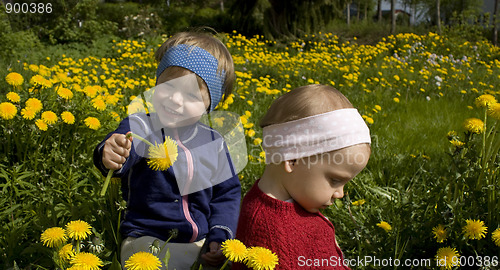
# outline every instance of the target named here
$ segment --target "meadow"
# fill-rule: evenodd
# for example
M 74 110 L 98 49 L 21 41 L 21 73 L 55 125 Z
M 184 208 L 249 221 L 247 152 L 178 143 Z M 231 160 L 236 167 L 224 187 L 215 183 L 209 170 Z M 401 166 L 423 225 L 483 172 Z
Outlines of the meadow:
M 425 35 L 403 34 L 388 37 L 374 45 L 360 45 L 354 40 L 341 39 L 331 33 L 318 33 L 287 44 L 279 44 L 259 36 L 246 37 L 235 32 L 221 35 L 233 56 L 237 78 L 235 90 L 218 108 L 240 114 L 247 142 L 248 164 L 240 174 L 244 194 L 263 171 L 262 131 L 258 124 L 271 102 L 280 95 L 305 84 L 329 84 L 340 90 L 360 112 L 370 128 L 372 137 L 372 155 L 366 169 L 345 187 L 345 197 L 323 213 L 335 224 L 338 241 L 347 259 L 370 258 L 380 261 L 353 263 L 352 269 L 451 269 L 470 266 L 479 269 L 498 269 L 500 253 L 500 208 L 499 160 L 500 89 L 500 49 L 486 42 L 471 43 L 430 33 Z M 109 268 L 119 246 L 118 221 L 126 206 L 119 193 L 119 181 L 112 180 L 105 197 L 99 196 L 104 180 L 92 163 L 92 153 L 95 146 L 127 116 L 128 104 L 140 93 L 154 86 L 156 65 L 153 58 L 154 52 L 166 37 L 149 40 L 114 40 L 107 56 L 76 57 L 62 53 L 41 59 L 23 59 L 0 71 L 0 191 L 0 260 L 5 268 L 42 269 L 66 268 L 70 266 L 59 246 L 68 243 L 98 256 L 104 269 Z M 49 228 L 65 226 L 79 220 L 88 223 L 92 229 L 80 239 L 56 244 L 40 236 Z

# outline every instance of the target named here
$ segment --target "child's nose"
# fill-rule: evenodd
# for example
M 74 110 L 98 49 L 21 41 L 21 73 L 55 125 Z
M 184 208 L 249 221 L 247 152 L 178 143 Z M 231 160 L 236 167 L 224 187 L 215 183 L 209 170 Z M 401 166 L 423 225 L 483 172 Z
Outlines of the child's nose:
M 341 187 L 335 190 L 334 191 L 332 198 L 336 199 L 340 199 L 344 197 L 344 194 L 343 187 Z
M 182 105 L 183 101 L 183 97 L 182 93 L 178 92 L 174 92 L 171 96 L 171 98 L 172 102 L 173 102 L 177 105 Z

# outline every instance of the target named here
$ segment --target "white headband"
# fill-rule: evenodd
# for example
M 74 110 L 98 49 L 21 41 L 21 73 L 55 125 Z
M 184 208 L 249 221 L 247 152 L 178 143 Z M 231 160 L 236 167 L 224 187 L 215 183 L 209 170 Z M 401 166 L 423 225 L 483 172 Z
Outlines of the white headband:
M 266 153 L 266 164 L 273 163 L 279 163 L 284 161 L 297 159 L 331 151 L 362 143 L 371 143 L 370 132 L 365 122 L 357 110 L 353 108 L 342 109 L 274 125 L 267 126 L 263 128 L 263 147 Z

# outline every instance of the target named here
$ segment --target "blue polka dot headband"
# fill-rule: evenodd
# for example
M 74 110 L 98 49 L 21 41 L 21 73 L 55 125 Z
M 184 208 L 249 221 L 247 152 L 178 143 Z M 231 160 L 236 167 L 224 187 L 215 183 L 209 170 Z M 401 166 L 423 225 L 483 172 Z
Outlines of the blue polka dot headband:
M 171 66 L 176 66 L 185 68 L 193 72 L 203 79 L 206 84 L 207 84 L 210 95 L 210 99 L 211 101 L 209 111 L 213 111 L 220 101 L 222 97 L 223 92 L 222 88 L 225 76 L 225 71 L 218 72 L 218 61 L 214 56 L 202 48 L 195 46 L 191 46 L 184 44 L 180 44 L 167 50 L 162 59 L 157 69 L 156 74 L 157 79 L 165 69 Z

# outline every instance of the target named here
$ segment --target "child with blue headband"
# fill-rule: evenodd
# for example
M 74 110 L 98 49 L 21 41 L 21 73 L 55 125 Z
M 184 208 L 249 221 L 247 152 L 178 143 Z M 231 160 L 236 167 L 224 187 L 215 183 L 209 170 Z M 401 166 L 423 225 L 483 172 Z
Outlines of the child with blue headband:
M 220 250 L 221 242 L 234 237 L 238 218 L 241 195 L 240 183 L 223 137 L 217 131 L 199 122 L 203 115 L 214 110 L 224 96 L 229 96 L 234 82 L 234 67 L 231 55 L 222 42 L 210 35 L 202 33 L 182 32 L 170 37 L 154 54 L 159 63 L 156 74 L 157 82 L 155 87 L 150 93 L 150 100 L 139 103 L 145 105 L 145 113 L 129 113 L 116 130 L 108 135 L 94 150 L 94 163 L 105 176 L 109 170 L 114 170 L 114 176 L 122 179 L 122 194 L 127 203 L 127 209 L 120 227 L 123 240 L 120 257 L 123 267 L 130 256 L 138 252 L 152 252 L 163 260 L 168 247 L 170 254 L 168 269 L 189 269 L 198 258 L 210 265 L 218 265 L 225 259 Z M 152 152 L 148 145 L 166 149 L 167 155 L 159 158 L 151 158 Z M 126 136 L 130 132 L 144 138 L 146 143 L 138 139 L 132 139 Z M 174 230 L 176 235 L 161 249 Z M 207 251 L 199 254 L 205 244 Z

